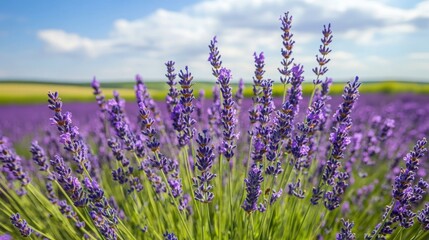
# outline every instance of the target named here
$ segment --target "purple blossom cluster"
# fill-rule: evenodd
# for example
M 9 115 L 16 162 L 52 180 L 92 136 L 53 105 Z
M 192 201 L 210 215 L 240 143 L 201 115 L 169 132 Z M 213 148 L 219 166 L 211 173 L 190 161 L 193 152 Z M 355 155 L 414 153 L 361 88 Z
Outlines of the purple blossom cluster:
M 61 239 L 77 238 L 92 239 L 202 239 L 209 238 L 230 239 L 280 239 L 286 231 L 294 239 L 354 239 L 358 238 L 377 239 L 400 236 L 402 230 L 409 239 L 425 239 L 429 233 L 429 207 L 427 173 L 426 138 L 429 134 L 429 109 L 426 96 L 361 94 L 359 77 L 346 83 L 342 96 L 329 96 L 333 79 L 327 76 L 333 38 L 330 24 L 323 26 L 321 43 L 316 58 L 318 66 L 311 70 L 315 75 L 311 97 L 303 96 L 304 66 L 294 62 L 293 51 L 292 16 L 287 12 L 281 17 L 282 43 L 279 83 L 265 77 L 265 56 L 263 52 L 254 52 L 254 75 L 250 81 L 241 79 L 234 86 L 231 70 L 223 66 L 216 36 L 210 41 L 208 59 L 216 84 L 212 91 L 212 101 L 205 100 L 210 94 L 203 88 L 194 97 L 195 86 L 193 76 L 187 67 L 176 73 L 174 61 L 165 62 L 168 91 L 164 102 L 154 100 L 140 74 L 135 77 L 135 103 L 128 104 L 116 90 L 108 100 L 95 76 L 91 83 L 96 104 L 64 104 L 57 92 L 48 92 L 48 106 L 32 106 L 31 111 L 41 112 L 30 121 L 36 126 L 43 125 L 48 119 L 55 128 L 21 133 L 27 137 L 27 143 L 10 125 L 10 114 L 26 130 L 25 123 L 20 121 L 25 108 L 17 106 L 14 113 L 1 115 L 0 128 L 0 203 L 2 207 L 0 220 L 7 219 L 0 224 L 0 234 L 27 237 L 34 233 L 35 237 Z M 252 98 L 244 98 L 246 82 L 252 83 Z M 63 224 L 65 228 L 46 227 L 49 221 Z M 283 98 L 275 96 L 277 87 L 284 88 Z M 43 214 L 33 212 L 29 207 L 43 207 Z M 368 219 L 368 214 L 382 218 Z M 11 110 L 0 106 L 2 113 Z M 415 143 L 410 152 L 409 143 Z

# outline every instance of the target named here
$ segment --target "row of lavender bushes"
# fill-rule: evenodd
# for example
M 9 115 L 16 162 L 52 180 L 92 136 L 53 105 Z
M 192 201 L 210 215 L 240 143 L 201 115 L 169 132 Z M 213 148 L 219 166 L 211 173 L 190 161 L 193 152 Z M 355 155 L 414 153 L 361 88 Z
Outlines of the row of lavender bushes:
M 117 92 L 111 100 L 105 99 L 99 82 L 94 78 L 92 86 L 98 107 L 97 112 L 91 111 L 87 125 L 79 126 L 71 112 L 65 111 L 59 92 L 48 93 L 51 131 L 40 131 L 33 126 L 32 132 L 22 133 L 35 137 L 30 149 L 31 157 L 20 157 L 14 149 L 20 136 L 0 136 L 0 158 L 2 165 L 0 180 L 0 233 L 3 237 L 43 239 L 332 239 L 397 239 L 427 239 L 429 226 L 429 204 L 425 204 L 428 184 L 425 180 L 427 167 L 423 162 L 429 125 L 424 124 L 429 108 L 415 103 L 388 105 L 379 104 L 376 96 L 368 107 L 353 113 L 358 98 L 360 82 L 357 77 L 346 85 L 341 99 L 330 100 L 329 89 L 332 80 L 326 76 L 331 43 L 333 38 L 330 25 L 324 27 L 316 67 L 311 70 L 315 73 L 313 94 L 303 103 L 302 98 L 303 66 L 295 63 L 292 54 L 294 43 L 291 27 L 293 18 L 286 12 L 281 18 L 282 40 L 280 78 L 285 87 L 283 99 L 272 99 L 273 80 L 264 78 L 264 54 L 254 54 L 255 70 L 253 80 L 253 99 L 243 99 L 243 81 L 234 93 L 231 87 L 231 71 L 223 67 L 215 37 L 209 45 L 209 59 L 216 82 L 212 100 L 205 100 L 203 91 L 196 98 L 192 86 L 193 76 L 187 67 L 177 73 L 171 60 L 166 63 L 169 91 L 165 103 L 157 103 L 152 100 L 141 78 L 137 75 L 135 88 L 137 107 L 131 113 Z M 1 132 L 12 133 L 11 129 L 4 128 Z

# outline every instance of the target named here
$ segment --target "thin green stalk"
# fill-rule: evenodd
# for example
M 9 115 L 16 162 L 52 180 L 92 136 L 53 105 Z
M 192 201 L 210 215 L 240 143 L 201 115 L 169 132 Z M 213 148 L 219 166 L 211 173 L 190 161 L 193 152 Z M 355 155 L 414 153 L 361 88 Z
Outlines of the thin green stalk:
M 188 227 L 185 220 L 182 215 L 182 214 L 179 209 L 179 206 L 176 200 L 172 195 L 171 190 L 169 185 L 167 184 L 168 187 L 167 187 L 169 195 L 173 201 L 173 202 L 178 213 L 182 223 L 185 229 L 187 234 L 190 239 L 193 239 Z M 164 181 L 167 183 L 168 183 L 167 177 L 163 171 L 160 171 Z
M 254 215 L 250 214 L 251 229 L 251 239 L 253 240 L 254 238 L 254 227 L 253 216 Z
M 390 217 L 390 213 L 391 214 L 393 210 L 393 206 L 394 202 L 392 201 L 391 205 L 390 203 L 390 208 L 387 214 L 386 213 L 386 217 L 383 220 L 380 226 L 377 230 L 375 234 L 372 236 L 370 240 L 372 240 L 376 239 L 378 235 L 384 226 L 387 221 Z
M 400 228 L 399 232 L 397 233 L 393 239 L 394 240 L 396 240 L 398 236 L 400 236 L 401 234 L 401 238 L 402 240 L 402 232 L 404 228 Z
M 310 108 L 312 104 L 316 89 L 316 86 L 318 85 L 313 85 L 313 89 L 309 100 L 308 107 L 306 108 Z
M 298 235 L 297 236 L 298 238 L 301 229 L 304 224 L 306 217 L 310 209 L 312 204 L 310 203 L 308 206 L 303 218 L 301 221 L 300 225 L 297 231 L 296 231 Z
M 411 240 L 420 239 L 418 238 L 423 231 L 421 227 L 418 232 L 416 232 L 418 233 L 414 235 L 413 238 L 409 239 Z
M 219 212 L 218 217 L 219 215 L 218 226 L 218 234 L 219 232 L 218 238 L 221 239 L 222 237 L 222 215 L 222 210 L 223 194 L 223 190 L 219 191 Z M 219 157 L 218 161 L 219 167 L 219 175 L 218 179 L 219 183 L 218 186 L 221 190 L 222 188 L 223 183 L 222 181 L 223 177 L 222 166 L 223 165 L 222 162 L 223 161 L 222 154 L 220 154 Z

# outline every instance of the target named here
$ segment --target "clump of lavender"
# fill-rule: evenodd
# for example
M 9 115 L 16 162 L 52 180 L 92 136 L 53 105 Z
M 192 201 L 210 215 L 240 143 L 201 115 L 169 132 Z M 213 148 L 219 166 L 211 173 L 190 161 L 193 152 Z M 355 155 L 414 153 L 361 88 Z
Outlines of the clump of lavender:
M 29 237 L 33 231 L 33 229 L 28 225 L 26 220 L 21 218 L 20 214 L 18 213 L 14 214 L 10 217 L 10 219 L 11 223 L 18 229 L 23 237 Z
M 49 108 L 54 112 L 54 117 L 50 119 L 52 125 L 56 125 L 58 130 L 60 134 L 60 142 L 64 145 L 64 149 L 71 153 L 74 161 L 78 164 L 78 173 L 82 174 L 85 170 L 89 172 L 91 165 L 88 156 L 88 148 L 81 137 L 77 127 L 72 124 L 72 115 L 70 112 L 62 113 L 62 101 L 57 92 L 49 92 L 48 95 Z
M 426 231 L 428 231 L 429 229 L 429 203 L 426 203 L 424 209 L 423 209 L 419 212 L 417 216 L 417 220 L 421 223 L 422 228 Z
M 343 226 L 341 229 L 340 234 L 339 232 L 336 236 L 336 240 L 353 240 L 356 238 L 354 232 L 353 234 L 352 229 L 354 225 L 354 223 L 353 222 L 349 222 L 348 220 L 341 219 Z
M 202 134 L 199 134 L 196 141 L 198 143 L 196 167 L 201 172 L 200 175 L 193 179 L 195 190 L 194 189 L 195 199 L 204 203 L 208 203 L 212 201 L 214 197 L 214 195 L 212 191 L 213 187 L 211 184 L 212 179 L 216 177 L 216 174 L 213 174 L 211 171 L 215 157 L 213 144 L 210 147 L 211 139 L 207 130 L 203 130 Z
M 294 119 L 297 114 L 299 110 L 299 103 L 302 98 L 302 87 L 301 85 L 304 79 L 302 75 L 303 73 L 303 69 L 301 65 L 297 65 L 292 68 L 291 88 L 288 91 L 288 97 L 287 101 L 283 103 L 282 107 L 277 113 L 276 131 L 278 132 L 280 139 L 285 141 L 289 141 L 289 150 L 291 142 L 291 136 L 293 129 L 293 125 Z
M 316 59 L 318 63 L 319 66 L 312 69 L 316 76 L 316 79 L 313 80 L 314 85 L 318 85 L 318 84 L 322 83 L 321 77 L 327 73 L 328 69 L 325 65 L 331 60 L 326 56 L 332 51 L 329 47 L 329 45 L 332 41 L 332 37 L 333 39 L 331 28 L 331 24 L 328 24 L 327 28 L 324 24 L 324 28 L 322 32 L 323 36 L 322 40 L 321 38 L 322 45 L 320 45 L 319 51 L 321 55 L 322 56 L 316 55 Z
M 179 102 L 179 92 L 176 87 L 177 83 L 175 79 L 176 79 L 177 74 L 175 72 L 175 67 L 174 69 L 175 62 L 173 61 L 169 61 L 165 63 L 165 64 L 167 68 L 167 72 L 165 75 L 168 79 L 167 83 L 169 87 L 169 91 L 166 98 L 167 108 L 169 113 L 171 114 L 171 113 L 174 108 Z
M 193 137 L 195 130 L 193 126 L 197 121 L 191 117 L 194 110 L 193 100 L 195 99 L 193 94 L 192 83 L 193 77 L 189 71 L 188 72 L 188 67 L 185 67 L 185 71 L 180 70 L 179 77 L 179 83 L 181 86 L 180 94 L 181 94 L 179 105 L 174 108 L 172 114 L 175 128 L 178 133 L 178 139 L 179 147 L 183 147 L 188 144 Z
M 353 82 L 349 82 L 345 88 L 342 96 L 343 100 L 334 116 L 334 127 L 329 139 L 331 144 L 330 149 L 330 153 L 323 169 L 322 184 L 327 184 L 332 187 L 332 191 L 327 192 L 324 196 L 325 200 L 325 205 L 328 209 L 332 210 L 338 207 L 341 200 L 341 197 L 348 185 L 347 181 L 349 177 L 347 172 L 342 172 L 338 169 L 342 166 L 340 160 L 344 158 L 345 150 L 347 146 L 350 142 L 349 133 L 352 123 L 350 115 L 354 105 L 359 95 L 358 89 L 360 85 L 357 76 Z M 323 193 L 321 189 L 321 184 L 313 189 L 313 195 L 311 201 L 313 204 L 317 204 Z
M 2 164 L 2 169 L 5 173 L 9 173 L 13 176 L 12 179 L 17 180 L 20 184 L 20 189 L 16 191 L 19 195 L 23 195 L 26 193 L 25 186 L 30 183 L 30 179 L 25 171 L 23 170 L 21 158 L 17 155 L 13 149 L 11 148 L 9 140 L 5 136 L 0 136 L 0 161 Z
M 88 199 L 84 190 L 81 183 L 78 178 L 72 175 L 72 170 L 65 164 L 64 159 L 57 155 L 49 162 L 54 170 L 54 174 L 55 178 L 73 202 L 76 207 L 85 207 L 88 203 Z
M 264 179 L 262 175 L 263 171 L 261 166 L 256 165 L 258 164 L 253 164 L 249 171 L 247 180 L 246 178 L 245 180 L 246 188 L 247 195 L 242 205 L 242 207 L 246 212 L 250 213 L 255 211 L 258 210 L 258 200 L 260 195 L 262 194 L 261 185 Z
M 291 71 L 290 67 L 292 64 L 295 58 L 291 58 L 294 43 L 296 42 L 292 40 L 293 35 L 290 30 L 291 30 L 292 24 L 292 16 L 289 15 L 289 12 L 286 12 L 283 17 L 280 17 L 280 18 L 282 25 L 281 29 L 283 32 L 282 37 L 282 41 L 283 47 L 281 51 L 283 59 L 281 62 L 282 66 L 281 70 L 279 67 L 278 71 L 283 75 L 280 77 L 280 81 L 284 84 L 290 83 L 291 77 Z
M 424 155 L 427 150 L 425 146 L 427 143 L 426 137 L 417 142 L 412 151 L 409 152 L 404 158 L 406 168 L 401 168 L 400 172 L 396 177 L 394 181 L 392 192 L 393 201 L 390 205 L 386 207 L 385 213 L 383 215 L 383 221 L 377 225 L 375 229 L 367 239 L 375 239 L 381 236 L 385 236 L 393 233 L 394 229 L 392 226 L 395 223 L 404 228 L 411 228 L 414 224 L 414 218 L 416 215 L 412 209 L 412 204 L 418 201 L 423 193 L 422 190 L 429 186 L 427 182 L 420 180 L 416 187 L 413 187 L 413 183 L 417 172 L 420 166 L 420 160 Z M 415 190 L 417 186 L 419 190 Z
M 235 129 L 237 120 L 236 119 L 236 111 L 234 108 L 235 103 L 232 97 L 232 90 L 230 85 L 231 75 L 230 70 L 226 69 L 227 68 L 222 68 L 219 72 L 219 76 L 218 81 L 223 99 L 221 115 L 222 122 L 223 126 L 223 131 L 222 152 L 228 162 L 233 158 L 234 154 L 234 150 L 237 146 L 233 143 L 236 137 Z
M 91 83 L 91 87 L 94 89 L 93 94 L 95 95 L 97 103 L 98 104 L 101 111 L 104 112 L 107 110 L 106 102 L 105 97 L 102 92 L 100 88 L 100 82 L 94 77 L 92 82 Z
M 178 240 L 177 236 L 173 233 L 172 233 L 167 232 L 163 234 L 164 238 L 164 240 Z
M 135 88 L 136 98 L 139 99 L 139 98 L 143 100 L 145 104 L 151 111 L 154 119 L 161 131 L 162 128 L 163 130 L 164 125 L 162 123 L 160 115 L 160 112 L 159 112 L 155 102 L 152 97 L 151 97 L 147 88 L 143 81 L 143 79 L 138 73 L 135 77 L 136 85 L 135 83 Z
M 218 79 L 220 74 L 220 70 L 222 66 L 221 56 L 218 49 L 217 44 L 217 40 L 216 36 L 214 36 L 210 43 L 209 47 L 210 53 L 209 51 L 209 56 L 208 60 L 212 66 L 212 73 L 215 78 Z
M 37 141 L 34 141 L 31 146 L 30 152 L 32 153 L 32 157 L 34 162 L 39 166 L 39 170 L 42 171 L 47 171 L 47 170 L 49 167 L 48 162 L 45 155 L 44 151 L 39 145 Z
M 326 76 L 332 38 L 331 25 L 324 25 L 322 43 L 316 56 L 318 65 L 314 70 L 313 92 L 305 112 L 301 113 L 303 94 L 303 65 L 295 64 L 292 55 L 294 43 L 291 31 L 292 17 L 287 13 L 281 17 L 283 46 L 281 51 L 280 84 L 265 77 L 266 66 L 263 52 L 254 53 L 253 99 L 243 99 L 244 80 L 239 80 L 237 93 L 232 93 L 231 71 L 223 67 L 215 36 L 210 43 L 209 65 L 218 85 L 213 90 L 213 100 L 205 102 L 202 91 L 195 100 L 193 88 L 193 77 L 186 67 L 176 75 L 174 61 L 165 62 L 168 93 L 164 104 L 158 104 L 151 96 L 142 78 L 137 74 L 134 88 L 138 111 L 133 113 L 131 104 L 125 108 L 125 102 L 115 90 L 112 99 L 107 102 L 95 77 L 91 84 L 99 110 L 95 119 L 91 107 L 87 116 L 84 109 L 68 112 L 63 111 L 63 104 L 57 93 L 49 92 L 49 106 L 53 115 L 50 122 L 56 127 L 59 137 L 54 137 L 50 131 L 32 131 L 31 158 L 28 151 L 26 135 L 15 134 L 13 130 L 36 126 L 37 119 L 20 123 L 18 117 L 16 129 L 0 120 L 1 136 L 10 135 L 10 140 L 0 136 L 0 158 L 2 165 L 0 172 L 0 238 L 10 235 L 17 239 L 25 236 L 54 239 L 211 239 L 282 239 L 286 231 L 290 239 L 363 239 L 365 230 L 373 230 L 366 239 L 383 239 L 387 237 L 417 240 L 426 239 L 429 226 L 429 214 L 426 151 L 424 136 L 429 134 L 428 108 L 423 96 L 399 96 L 384 98 L 367 95 L 358 109 L 354 107 L 359 95 L 359 82 L 357 78 L 347 84 L 341 100 L 328 95 L 332 79 Z M 408 147 L 406 143 L 422 138 L 405 158 L 402 168 L 400 159 Z M 330 105 L 339 101 L 340 105 L 332 119 Z M 368 218 L 386 207 L 382 219 Z M 276 99 L 279 88 L 284 87 L 283 99 Z M 78 129 L 75 123 L 77 120 L 89 123 Z M 226 172 L 222 172 L 225 164 L 230 165 Z M 25 220 L 15 212 L 25 213 Z M 305 194 L 313 188 L 313 196 Z M 277 110 L 274 101 L 282 104 Z M 354 224 L 359 231 L 353 232 Z
M 260 114 L 261 108 L 260 101 L 261 101 L 260 97 L 262 93 L 262 90 L 263 76 L 265 72 L 264 68 L 265 64 L 265 58 L 263 52 L 259 53 L 258 55 L 255 51 L 254 56 L 255 68 L 253 80 L 253 98 L 252 96 L 253 103 L 253 107 L 249 112 L 249 116 L 251 124 L 253 124 L 257 123 L 260 119 Z

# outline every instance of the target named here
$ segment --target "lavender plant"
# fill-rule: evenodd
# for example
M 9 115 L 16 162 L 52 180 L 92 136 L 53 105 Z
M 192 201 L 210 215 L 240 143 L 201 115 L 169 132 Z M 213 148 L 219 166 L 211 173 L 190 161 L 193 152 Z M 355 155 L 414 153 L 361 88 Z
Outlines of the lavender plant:
M 244 99 L 245 83 L 241 79 L 236 89 L 233 85 L 233 73 L 222 63 L 217 37 L 210 41 L 207 67 L 211 69 L 216 84 L 213 89 L 213 99 L 208 101 L 202 89 L 196 98 L 193 77 L 188 67 L 176 73 L 174 61 L 165 62 L 168 92 L 164 104 L 153 100 L 142 78 L 137 74 L 135 89 L 136 103 L 126 104 L 117 91 L 110 100 L 104 96 L 100 82 L 94 78 L 91 84 L 95 101 L 85 108 L 62 102 L 61 93 L 48 92 L 47 115 L 40 114 L 41 122 L 51 121 L 52 128 L 33 135 L 31 144 L 26 145 L 15 136 L 7 136 L 9 129 L 0 120 L 0 237 L 40 239 L 283 239 L 429 239 L 429 204 L 427 174 L 426 138 L 429 133 L 429 107 L 424 96 L 397 96 L 374 100 L 377 96 L 362 94 L 358 101 L 360 84 L 358 77 L 347 83 L 341 97 L 330 96 L 329 91 L 333 80 L 327 76 L 332 33 L 331 24 L 324 25 L 316 68 L 312 68 L 314 88 L 310 97 L 303 96 L 304 66 L 293 61 L 292 52 L 295 43 L 292 39 L 292 16 L 287 12 L 281 18 L 282 57 L 279 83 L 265 77 L 265 57 L 263 52 L 254 53 L 253 99 Z M 284 87 L 283 98 L 278 99 L 272 95 L 276 83 Z

